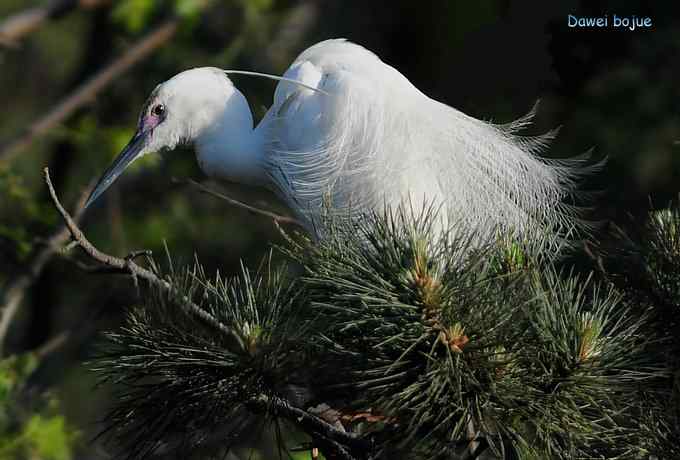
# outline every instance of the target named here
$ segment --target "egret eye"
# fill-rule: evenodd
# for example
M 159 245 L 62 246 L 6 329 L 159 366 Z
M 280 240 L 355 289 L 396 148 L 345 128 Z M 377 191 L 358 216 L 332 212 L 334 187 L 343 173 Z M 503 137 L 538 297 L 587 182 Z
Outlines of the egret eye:
M 152 114 L 159 117 L 163 117 L 165 114 L 166 110 L 164 105 L 162 104 L 158 104 L 154 106 L 152 110 Z

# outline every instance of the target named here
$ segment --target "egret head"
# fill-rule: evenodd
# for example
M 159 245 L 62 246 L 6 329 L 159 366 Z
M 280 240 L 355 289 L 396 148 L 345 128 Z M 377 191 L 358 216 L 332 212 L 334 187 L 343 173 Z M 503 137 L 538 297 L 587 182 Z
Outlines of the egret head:
M 102 194 L 122 173 L 132 162 L 146 154 L 174 148 L 179 144 L 192 143 L 208 133 L 217 129 L 222 123 L 227 114 L 230 105 L 242 105 L 242 95 L 236 90 L 231 82 L 221 70 L 216 68 L 195 68 L 180 73 L 155 88 L 142 109 L 135 134 L 123 150 L 104 173 L 88 200 L 88 206 Z

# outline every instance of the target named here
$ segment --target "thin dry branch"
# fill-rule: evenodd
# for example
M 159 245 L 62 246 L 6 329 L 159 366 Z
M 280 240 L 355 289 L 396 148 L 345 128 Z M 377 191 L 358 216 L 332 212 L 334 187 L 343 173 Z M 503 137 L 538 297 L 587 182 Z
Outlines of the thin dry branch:
M 292 217 L 280 215 L 273 212 L 255 207 L 227 196 L 221 193 L 211 189 L 191 179 L 189 179 L 182 181 L 177 181 L 175 182 L 188 184 L 196 188 L 203 193 L 207 194 L 225 201 L 231 205 L 244 209 L 252 213 L 267 217 L 271 219 L 278 224 L 292 224 L 304 228 L 304 224 L 298 220 Z
M 32 124 L 21 134 L 0 149 L 0 161 L 9 162 L 21 151 L 29 146 L 36 138 L 41 136 L 61 123 L 77 110 L 95 99 L 98 94 L 118 77 L 168 41 L 176 32 L 178 24 L 178 19 L 170 19 L 147 35 L 125 53 L 92 77 L 59 103 L 43 117 Z
M 269 45 L 263 48 L 261 53 L 257 54 L 253 60 L 253 67 L 271 72 L 276 72 L 286 68 L 301 46 L 310 29 L 316 25 L 319 17 L 324 8 L 323 2 L 318 0 L 304 0 L 292 7 L 281 22 L 276 36 L 270 41 Z
M 200 320 L 224 334 L 230 339 L 236 342 L 236 345 L 242 348 L 241 340 L 235 332 L 218 320 L 207 311 L 196 304 L 188 298 L 169 282 L 161 278 L 151 271 L 138 265 L 132 260 L 135 256 L 123 258 L 116 257 L 105 253 L 96 248 L 85 236 L 69 213 L 64 208 L 57 196 L 51 181 L 47 166 L 44 170 L 45 180 L 53 203 L 64 221 L 72 238 L 83 251 L 87 255 L 111 273 L 118 273 L 132 276 L 134 280 L 141 279 L 162 290 L 179 298 L 188 312 Z
M 0 298 L 0 356 L 7 335 L 13 321 L 17 314 L 28 289 L 34 284 L 46 265 L 59 249 L 69 239 L 70 233 L 67 227 L 63 226 L 46 240 L 42 249 L 37 252 L 28 264 L 28 269 L 7 282 Z M 94 180 L 80 195 L 75 207 L 74 222 L 80 221 L 86 201 L 94 185 Z
M 283 398 L 263 395 L 259 395 L 249 400 L 246 405 L 255 412 L 264 411 L 271 411 L 289 420 L 315 439 L 324 449 L 324 453 L 329 458 L 334 458 L 342 460 L 353 460 L 359 458 L 368 458 L 372 446 L 370 441 L 354 433 L 347 432 L 337 428 L 321 418 L 309 412 L 291 405 L 288 401 Z
M 11 15 L 0 23 L 0 45 L 11 46 L 18 46 L 19 41 L 27 35 L 39 28 L 46 21 L 52 19 L 56 19 L 78 8 L 90 9 L 106 5 L 111 0 L 53 0 L 42 6 L 27 9 Z
M 73 334 L 73 330 L 66 330 L 59 333 L 53 337 L 48 340 L 37 349 L 34 351 L 35 355 L 39 362 L 41 362 L 49 356 L 54 354 L 66 345 Z

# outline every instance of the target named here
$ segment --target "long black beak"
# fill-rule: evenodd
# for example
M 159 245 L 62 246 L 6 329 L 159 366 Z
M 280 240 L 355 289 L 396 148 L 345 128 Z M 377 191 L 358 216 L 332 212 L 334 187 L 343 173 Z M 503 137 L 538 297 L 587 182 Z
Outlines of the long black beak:
M 147 133 L 139 129 L 134 136 L 105 172 L 100 179 L 87 200 L 85 207 L 89 207 L 123 172 L 143 151 L 146 143 Z

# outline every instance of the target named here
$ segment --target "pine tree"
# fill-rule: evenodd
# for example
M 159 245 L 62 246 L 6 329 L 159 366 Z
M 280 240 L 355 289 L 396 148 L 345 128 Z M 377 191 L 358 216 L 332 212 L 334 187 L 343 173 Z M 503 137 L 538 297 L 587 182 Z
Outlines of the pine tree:
M 293 234 L 281 249 L 299 270 L 272 267 L 271 258 L 253 273 L 244 268 L 236 278 L 209 277 L 197 261 L 189 267 L 157 274 L 176 287 L 175 294 L 151 289 L 140 306 L 130 311 L 125 327 L 109 334 L 93 367 L 118 390 L 118 402 L 109 415 L 107 435 L 115 438 L 125 458 L 144 458 L 153 453 L 172 453 L 179 457 L 222 455 L 244 438 L 267 427 L 277 434 L 282 459 L 293 451 L 317 448 L 329 459 L 418 459 L 675 458 L 678 453 L 678 314 L 680 286 L 680 210 L 673 208 L 651 214 L 649 224 L 636 238 L 619 232 L 616 246 L 602 250 L 599 272 L 587 276 L 565 268 L 535 250 L 536 246 L 501 235 L 495 243 L 482 247 L 463 231 L 442 237 L 431 229 L 437 214 L 429 210 L 416 217 L 400 212 L 369 216 L 357 223 L 329 223 L 330 230 L 320 242 Z M 198 306 L 205 315 L 183 307 L 188 301 Z

